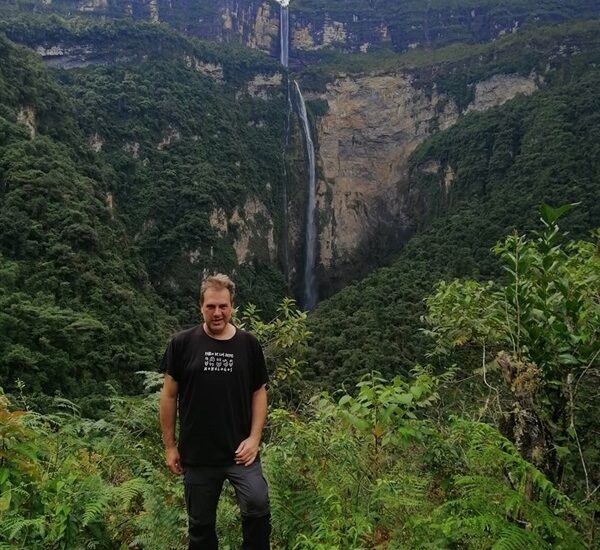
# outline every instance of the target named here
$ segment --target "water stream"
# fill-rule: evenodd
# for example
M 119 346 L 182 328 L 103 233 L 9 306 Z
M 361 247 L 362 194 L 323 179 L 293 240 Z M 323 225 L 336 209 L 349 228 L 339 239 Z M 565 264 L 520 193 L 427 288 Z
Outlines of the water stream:
M 305 238 L 305 256 L 304 279 L 303 307 L 309 311 L 315 308 L 317 300 L 315 269 L 317 245 L 317 233 L 315 212 L 316 210 L 316 171 L 315 150 L 308 118 L 305 101 L 297 81 L 294 81 L 296 92 L 298 97 L 299 113 L 301 119 L 308 159 L 309 178 Z
M 286 280 L 289 280 L 290 268 L 288 237 L 289 230 L 288 213 L 288 178 L 286 157 L 289 148 L 291 115 L 293 109 L 291 97 L 289 74 L 287 72 L 284 76 L 286 85 L 286 101 L 287 105 L 285 122 L 284 127 L 284 137 L 282 157 L 283 171 L 283 190 L 282 194 L 283 222 L 283 243 L 284 273 Z M 280 11 L 280 61 L 282 66 L 287 70 L 289 63 L 289 9 L 286 3 L 280 2 L 281 6 Z
M 280 10 L 280 61 L 282 66 L 286 68 L 289 66 L 289 10 L 288 6 L 282 4 Z
M 315 150 L 308 118 L 305 101 L 297 81 L 293 81 L 298 100 L 298 107 L 308 159 L 308 166 L 309 174 L 305 237 L 305 254 L 303 300 L 302 306 L 308 310 L 313 310 L 317 302 L 317 295 L 315 269 L 317 249 L 316 206 L 316 171 Z M 286 270 L 288 270 L 287 227 L 287 174 L 285 164 L 285 154 L 289 146 L 290 118 L 293 107 L 291 96 L 289 74 L 286 74 L 287 86 L 287 101 L 288 105 L 284 145 L 284 187 L 283 192 L 284 210 L 285 258 Z M 280 63 L 286 70 L 289 66 L 289 0 L 277 0 L 280 5 Z

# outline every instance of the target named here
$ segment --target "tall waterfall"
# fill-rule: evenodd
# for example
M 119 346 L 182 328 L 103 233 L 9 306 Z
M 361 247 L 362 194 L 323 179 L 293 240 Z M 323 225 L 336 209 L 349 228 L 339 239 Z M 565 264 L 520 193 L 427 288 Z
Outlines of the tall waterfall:
M 289 74 L 287 72 L 284 76 L 286 85 L 286 99 L 287 103 L 286 116 L 284 128 L 284 138 L 282 155 L 283 173 L 282 207 L 283 213 L 283 243 L 284 271 L 286 280 L 289 280 L 289 268 L 290 262 L 289 257 L 288 234 L 289 225 L 288 220 L 288 178 L 286 158 L 289 146 L 290 136 L 290 128 L 291 116 L 293 108 L 291 98 Z M 289 65 L 289 15 L 288 0 L 277 0 L 280 5 L 280 61 L 282 66 L 287 69 Z
M 315 216 L 316 206 L 316 173 L 315 150 L 307 114 L 306 105 L 298 83 L 294 81 L 295 86 L 298 98 L 299 110 L 307 151 L 309 166 L 309 178 L 307 208 L 305 242 L 305 256 L 303 306 L 305 309 L 312 310 L 316 306 L 317 297 L 315 271 L 317 244 L 317 232 Z
M 287 68 L 289 64 L 289 9 L 287 4 L 282 3 L 280 10 L 280 61 L 283 67 Z
M 308 310 L 313 310 L 317 302 L 317 296 L 315 270 L 317 247 L 317 236 L 315 215 L 316 207 L 316 173 L 315 150 L 313 142 L 304 99 L 297 81 L 293 81 L 298 99 L 299 110 L 308 158 L 309 178 L 305 238 L 305 255 L 303 301 L 303 307 Z M 280 61 L 282 66 L 287 69 L 289 65 L 289 0 L 276 0 L 280 5 Z M 289 144 L 290 116 L 293 108 L 291 99 L 289 73 L 287 76 L 287 97 L 288 107 L 287 120 L 285 128 L 284 158 Z M 284 206 L 284 231 L 287 236 L 287 174 L 284 160 L 284 188 L 283 192 Z M 287 237 L 285 243 L 286 271 L 288 264 Z

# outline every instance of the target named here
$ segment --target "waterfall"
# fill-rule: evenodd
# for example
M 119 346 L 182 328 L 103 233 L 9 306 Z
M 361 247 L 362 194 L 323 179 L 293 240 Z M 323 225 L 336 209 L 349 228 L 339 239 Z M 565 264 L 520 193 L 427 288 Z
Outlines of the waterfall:
M 280 62 L 283 67 L 287 68 L 289 64 L 289 10 L 288 5 L 282 4 L 280 10 Z
M 303 301 L 303 307 L 308 310 L 313 310 L 317 302 L 315 269 L 317 248 L 317 236 L 315 215 L 316 207 L 316 173 L 315 150 L 313 142 L 304 99 L 297 81 L 293 81 L 298 99 L 299 110 L 308 158 L 309 178 L 305 238 L 305 255 Z M 276 0 L 280 5 L 280 61 L 282 66 L 287 69 L 289 65 L 289 0 Z M 287 237 L 287 174 L 285 164 L 285 154 L 289 145 L 290 116 L 293 108 L 291 97 L 289 74 L 286 74 L 288 111 L 285 129 L 284 156 L 284 187 L 283 191 L 284 213 L 285 253 L 286 272 L 288 264 Z
M 307 114 L 306 105 L 298 83 L 294 81 L 295 88 L 298 96 L 299 110 L 308 158 L 309 176 L 305 241 L 305 255 L 303 307 L 308 310 L 312 310 L 316 306 L 317 300 L 315 271 L 317 242 L 317 236 L 315 215 L 316 207 L 316 173 L 315 150 Z
M 284 130 L 284 138 L 282 155 L 283 173 L 282 207 L 283 209 L 283 241 L 284 273 L 286 278 L 289 282 L 289 257 L 288 234 L 289 227 L 288 220 L 288 177 L 286 159 L 290 137 L 290 121 L 293 108 L 291 98 L 289 74 L 287 70 L 284 76 L 286 84 L 286 95 L 287 109 Z M 289 15 L 288 0 L 277 0 L 280 5 L 280 61 L 282 66 L 287 69 L 289 65 Z

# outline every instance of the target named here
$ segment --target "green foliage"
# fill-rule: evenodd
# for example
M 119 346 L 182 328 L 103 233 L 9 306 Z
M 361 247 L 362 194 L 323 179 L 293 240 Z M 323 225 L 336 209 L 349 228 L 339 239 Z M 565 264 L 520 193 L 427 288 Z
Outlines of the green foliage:
M 248 220 L 242 208 L 251 197 L 257 197 L 269 211 L 277 211 L 280 172 L 279 143 L 283 110 L 278 101 L 235 97 L 238 87 L 260 69 L 271 71 L 276 64 L 253 54 L 215 53 L 214 48 L 181 37 L 163 27 L 25 18 L 10 28 L 15 37 L 32 44 L 44 37 L 75 47 L 95 36 L 94 47 L 128 50 L 167 43 L 153 62 L 89 68 L 52 76 L 32 54 L 0 37 L 0 196 L 0 326 L 0 379 L 8 392 L 14 392 L 20 378 L 29 393 L 88 395 L 97 391 L 98 382 L 107 380 L 124 391 L 136 390 L 134 371 L 154 368 L 166 338 L 178 322 L 165 313 L 165 304 L 182 324 L 195 322 L 199 278 L 204 270 L 234 271 L 238 264 L 232 244 L 250 231 L 249 248 L 256 261 L 240 267 L 240 298 L 243 305 L 255 297 L 266 315 L 274 313 L 279 298 L 286 293 L 286 284 L 279 270 L 272 265 L 267 240 L 258 237 L 269 223 L 278 231 L 279 218 Z M 202 62 L 222 63 L 226 82 L 220 83 L 196 70 Z M 209 220 L 217 209 L 219 220 L 238 218 L 219 230 Z M 90 140 L 103 148 L 97 155 L 88 146 Z
M 446 548 L 450 547 L 473 548 L 586 548 L 583 537 L 573 529 L 574 524 L 586 525 L 581 512 L 571 501 L 553 487 L 546 477 L 523 459 L 513 445 L 489 425 L 463 421 L 455 421 L 447 434 L 447 445 L 461 449 L 463 463 L 451 482 L 446 500 L 427 515 L 412 519 L 408 530 L 413 538 L 408 545 L 399 548 L 408 548 L 422 537 L 429 543 L 422 548 Z
M 278 63 L 262 53 L 233 44 L 216 44 L 187 37 L 164 24 L 154 24 L 129 21 L 125 19 L 101 20 L 82 17 L 30 14 L 22 14 L 0 21 L 0 30 L 12 41 L 33 48 L 58 46 L 75 55 L 89 56 L 90 64 L 106 63 L 141 62 L 150 57 L 156 60 L 178 62 L 186 58 L 191 61 L 196 60 L 219 65 L 223 68 L 223 75 L 230 84 L 240 86 L 252 78 L 257 72 L 272 73 L 280 69 Z
M 428 369 L 416 368 L 410 381 L 397 377 L 389 383 L 377 373 L 368 374 L 357 386 L 356 396 L 343 391 L 334 399 L 325 393 L 315 395 L 294 411 L 279 409 L 271 410 L 268 440 L 261 454 L 270 487 L 274 532 L 274 548 L 304 549 L 437 548 L 512 548 L 524 544 L 538 548 L 584 548 L 579 531 L 587 528 L 585 515 L 538 470 L 521 457 L 514 446 L 489 425 L 457 419 L 439 426 L 432 419 L 443 387 L 454 383 L 452 372 L 438 377 Z M 0 543 L 33 549 L 90 547 L 107 548 L 138 546 L 151 549 L 185 548 L 185 518 L 182 484 L 166 470 L 157 422 L 159 374 L 145 373 L 146 397 L 125 398 L 112 394 L 106 399 L 110 413 L 97 420 L 84 419 L 73 402 L 56 399 L 53 413 L 15 412 L 3 396 L 0 400 Z M 279 317 L 269 324 L 262 323 L 250 307 L 243 317 L 263 341 L 269 361 L 276 363 L 306 348 L 305 314 L 298 312 L 290 300 L 281 304 Z M 240 542 L 239 517 L 232 490 L 227 486 L 219 507 L 218 530 L 224 547 L 238 547 Z
M 541 92 L 527 98 L 522 97 L 484 113 L 465 116 L 452 128 L 436 134 L 423 143 L 411 157 L 410 194 L 407 198 L 415 217 L 415 232 L 389 266 L 376 271 L 320 304 L 309 320 L 309 328 L 314 335 L 307 375 L 322 380 L 332 389 L 344 382 L 353 382 L 369 370 L 378 370 L 388 377 L 409 371 L 415 361 L 423 361 L 429 344 L 418 331 L 425 311 L 424 300 L 439 281 L 462 277 L 478 280 L 498 279 L 502 274 L 499 259 L 490 254 L 490 247 L 516 228 L 520 233 L 535 226 L 539 202 L 551 204 L 582 203 L 565 221 L 565 227 L 576 237 L 585 237 L 600 218 L 597 183 L 600 173 L 597 138 L 600 103 L 595 91 L 600 85 L 600 74 L 590 70 L 586 75 L 570 84 Z M 440 167 L 433 175 L 424 168 L 432 164 Z M 449 171 L 455 179 L 446 185 L 446 175 Z
M 68 401 L 56 401 L 57 411 L 44 416 L 33 412 L 14 412 L 9 409 L 6 397 L 0 398 L 0 416 L 2 420 L 0 436 L 0 541 L 13 547 L 37 549 L 102 548 L 115 548 L 115 541 L 127 546 L 137 544 L 152 549 L 181 547 L 185 514 L 182 509 L 182 489 L 171 481 L 161 464 L 160 441 L 156 429 L 157 397 L 142 399 L 130 400 L 116 399 L 112 402 L 114 415 L 104 420 L 92 421 L 81 418 L 76 407 Z M 140 423 L 145 424 L 146 434 L 140 439 Z
M 343 393 L 338 405 L 326 395 L 314 396 L 303 416 L 277 410 L 272 414 L 273 432 L 263 458 L 270 483 L 276 545 L 285 548 L 333 548 L 344 549 L 391 548 L 486 548 L 519 547 L 520 542 L 535 548 L 583 548 L 584 544 L 578 530 L 587 524 L 580 509 L 554 487 L 542 473 L 524 460 L 512 444 L 489 425 L 455 419 L 448 427 L 438 427 L 421 416 L 427 413 L 435 396 L 434 387 L 449 381 L 421 373 L 414 381 L 389 383 L 376 376 L 360 384 L 358 398 Z M 422 391 L 417 419 L 398 412 L 411 410 L 407 396 Z M 388 421 L 385 432 L 380 432 L 374 415 Z M 380 440 L 386 444 L 377 444 L 378 433 L 390 433 Z M 348 410 L 354 410 L 353 418 L 349 417 Z
M 225 73 L 228 65 L 220 58 L 215 61 L 199 52 L 178 50 L 176 59 L 158 57 L 149 61 L 113 65 L 60 72 L 60 80 L 73 99 L 76 114 L 84 134 L 103 143 L 99 157 L 107 164 L 105 179 L 114 196 L 115 210 L 122 217 L 148 271 L 150 281 L 183 325 L 192 323 L 197 319 L 196 305 L 199 281 L 203 271 L 239 272 L 241 305 L 255 301 L 267 315 L 273 315 L 277 304 L 286 292 L 286 283 L 274 263 L 266 234 L 271 230 L 277 235 L 281 230 L 281 144 L 285 107 L 280 89 L 274 89 L 268 101 L 240 92 L 242 74 L 251 74 L 262 68 L 260 64 L 250 65 L 245 72 L 237 67 L 235 55 L 229 61 L 237 78 L 233 83 L 226 74 L 224 82 L 205 75 L 195 65 L 208 62 L 220 63 Z M 241 254 L 246 254 L 254 260 L 241 267 L 234 246 L 236 242 Z M 254 204 L 259 201 L 259 211 L 253 214 Z
M 0 215 L 0 324 L 2 328 L 0 378 L 7 391 L 15 391 L 17 378 L 23 380 L 29 392 L 62 392 L 78 395 L 94 392 L 98 381 L 110 379 L 125 389 L 134 389 L 133 372 L 141 368 L 148 368 L 157 361 L 157 342 L 166 334 L 168 321 L 154 293 L 148 288 L 146 271 L 129 245 L 123 225 L 112 217 L 106 202 L 106 190 L 101 182 L 88 176 L 95 168 L 88 156 L 75 143 L 83 141 L 75 122 L 66 115 L 69 103 L 57 86 L 29 56 L 0 39 L 3 55 L 0 90 L 6 90 L 7 118 L 0 118 L 0 172 L 2 176 Z M 30 133 L 16 123 L 18 106 L 30 108 L 32 120 Z M 24 88 L 30 96 L 11 96 L 10 88 L 21 80 L 29 82 Z M 54 126 L 53 110 L 66 120 Z M 62 144 L 53 135 L 62 136 Z
M 366 435 L 373 436 L 374 459 L 377 460 L 378 449 L 391 445 L 399 446 L 405 441 L 419 437 L 419 433 L 411 429 L 405 419 L 417 419 L 418 410 L 432 405 L 438 398 L 435 388 L 441 382 L 441 378 L 436 378 L 418 366 L 414 372 L 416 376 L 412 386 L 397 375 L 389 384 L 380 374 L 374 372 L 365 376 L 357 385 L 358 394 L 355 398 L 348 394 L 344 395 L 338 403 L 342 411 L 342 416 L 352 427 Z
M 551 436 L 551 443 L 559 448 L 556 465 L 548 464 L 548 457 L 538 459 L 557 478 L 566 467 L 561 463 L 566 460 L 569 470 L 583 468 L 586 497 L 590 498 L 593 484 L 600 482 L 594 474 L 589 478 L 586 460 L 597 461 L 598 451 L 595 438 L 587 435 L 593 433 L 597 422 L 590 388 L 585 387 L 600 373 L 600 256 L 596 245 L 590 242 L 574 242 L 566 244 L 556 221 L 574 205 L 555 208 L 545 205 L 541 208 L 544 230 L 530 239 L 514 234 L 494 248 L 501 260 L 505 271 L 503 286 L 473 282 L 440 283 L 435 293 L 427 299 L 428 311 L 427 322 L 432 328 L 426 332 L 435 339 L 438 352 L 447 353 L 455 347 L 472 344 L 493 350 L 502 373 L 512 392 L 521 397 L 521 405 L 526 406 L 525 397 L 540 414 Z
M 307 389 L 302 379 L 302 371 L 305 365 L 304 359 L 308 346 L 308 342 L 311 335 L 306 326 L 307 314 L 297 309 L 293 299 L 285 298 L 277 309 L 277 316 L 268 322 L 263 322 L 259 316 L 259 310 L 253 305 L 248 306 L 243 312 L 240 319 L 242 326 L 254 334 L 261 343 L 268 363 L 270 379 L 269 388 L 269 400 L 272 405 L 282 407 L 291 407 L 298 404 L 304 396 Z

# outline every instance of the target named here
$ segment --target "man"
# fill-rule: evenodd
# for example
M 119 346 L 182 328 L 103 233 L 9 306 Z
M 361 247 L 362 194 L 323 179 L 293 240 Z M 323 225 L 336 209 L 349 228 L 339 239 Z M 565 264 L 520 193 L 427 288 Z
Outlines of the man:
M 204 323 L 178 333 L 169 342 L 161 366 L 165 376 L 160 401 L 160 419 L 165 447 L 166 464 L 174 474 L 184 475 L 185 499 L 189 522 L 189 550 L 217 550 L 218 542 L 215 529 L 217 505 L 225 478 L 233 484 L 242 516 L 243 550 L 269 550 L 270 514 L 267 486 L 262 473 L 258 451 L 267 412 L 267 373 L 262 349 L 255 337 L 231 324 L 235 284 L 225 275 L 219 274 L 203 279 L 200 292 L 200 307 Z M 180 419 L 179 441 L 177 446 L 175 431 L 177 411 Z

